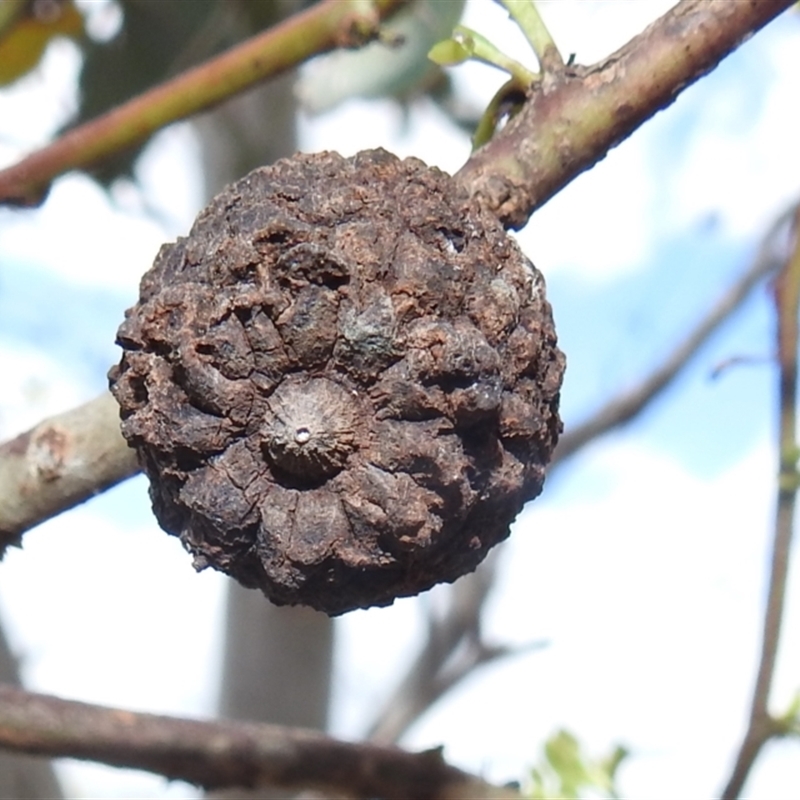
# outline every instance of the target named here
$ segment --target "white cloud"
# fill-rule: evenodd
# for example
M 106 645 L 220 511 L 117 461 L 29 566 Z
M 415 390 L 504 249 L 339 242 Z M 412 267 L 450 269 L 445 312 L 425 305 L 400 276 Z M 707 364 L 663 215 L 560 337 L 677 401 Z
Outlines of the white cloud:
M 662 224 L 667 228 L 678 229 L 688 226 L 699 217 L 715 214 L 725 234 L 736 241 L 743 241 L 762 234 L 774 219 L 800 195 L 800 119 L 797 113 L 797 32 L 786 26 L 768 29 L 749 46 L 759 47 L 759 54 L 770 68 L 770 78 L 764 82 L 758 113 L 743 126 L 739 115 L 729 113 L 743 102 L 743 88 L 733 80 L 720 88 L 721 95 L 704 109 L 694 137 L 665 187 L 668 199 Z
M 150 265 L 164 237 L 163 232 L 153 221 L 115 211 L 101 188 L 85 176 L 69 175 L 56 182 L 46 203 L 39 210 L 4 212 L 2 222 L 2 260 L 39 265 L 72 282 L 121 289 L 130 293 L 133 301 L 142 274 Z
M 665 13 L 676 4 L 676 0 L 598 0 L 545 0 L 540 4 L 542 17 L 565 58 L 574 52 L 578 63 L 591 64 L 604 58 L 627 43 L 630 39 L 643 31 L 645 27 Z
M 158 712 L 195 714 L 211 711 L 213 696 L 210 678 L 218 669 L 224 576 L 210 571 L 197 575 L 179 541 L 161 531 L 154 520 L 147 525 L 132 525 L 123 519 L 114 520 L 90 503 L 67 512 L 26 534 L 23 550 L 11 550 L 0 564 L 0 598 L 4 612 L 25 608 L 24 625 L 17 614 L 4 614 L 31 687 L 86 701 L 121 705 Z M 115 491 L 147 501 L 144 478 Z
M 300 140 L 303 151 L 333 150 L 350 157 L 360 150 L 382 147 L 402 158 L 413 156 L 450 173 L 455 172 L 469 156 L 470 148 L 468 137 L 461 131 L 446 123 L 442 114 L 429 102 L 415 103 L 406 111 L 390 100 L 372 101 L 353 99 L 312 121 L 305 117 L 300 117 Z
M 649 168 L 651 134 L 642 129 L 610 153 L 590 171 L 582 174 L 534 214 L 529 223 L 517 236 L 523 250 L 547 276 L 564 271 L 579 280 L 594 282 L 613 279 L 641 268 L 647 261 L 654 245 L 656 189 Z
M 40 349 L 26 346 L 10 346 L 0 343 L 0 372 L 3 376 L 3 396 L 0 405 L 0 440 L 23 431 L 36 424 L 44 417 L 63 411 L 87 399 L 85 389 L 63 365 Z

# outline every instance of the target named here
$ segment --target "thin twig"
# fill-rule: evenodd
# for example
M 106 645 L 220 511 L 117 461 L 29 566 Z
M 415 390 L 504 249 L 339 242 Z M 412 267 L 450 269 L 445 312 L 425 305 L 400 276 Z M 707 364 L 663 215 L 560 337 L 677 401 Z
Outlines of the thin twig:
M 548 643 L 539 641 L 519 646 L 491 645 L 484 641 L 481 628 L 481 616 L 496 577 L 497 551 L 488 556 L 475 572 L 460 579 L 447 590 L 445 609 L 430 608 L 428 619 L 428 633 L 424 644 L 403 678 L 381 708 L 369 728 L 368 737 L 370 741 L 385 744 L 397 742 L 413 723 L 439 699 L 478 668 L 501 658 L 517 655 L 544 647 Z
M 414 754 L 394 747 L 340 741 L 311 730 L 255 723 L 203 721 L 140 713 L 71 701 L 26 691 L 3 684 L 0 688 L 0 746 L 18 752 L 93 760 L 114 766 L 142 769 L 209 789 L 229 786 L 248 788 L 271 786 L 312 788 L 362 797 L 413 800 L 455 800 L 459 798 L 519 798 L 519 793 L 489 784 L 444 762 L 440 748 Z
M 428 630 L 424 644 L 403 678 L 374 719 L 367 734 L 370 741 L 384 743 L 396 742 L 408 728 L 444 692 L 436 687 L 442 668 L 460 645 L 472 640 L 480 640 L 480 617 L 485 600 L 493 584 L 497 557 L 491 553 L 476 571 L 456 582 L 447 592 L 447 605 L 443 613 L 432 607 L 428 613 Z
M 142 142 L 159 129 L 219 103 L 265 79 L 279 74 L 317 54 L 342 46 L 355 46 L 377 35 L 379 22 L 403 4 L 404 0 L 326 0 L 251 38 L 220 55 L 150 90 L 97 118 L 66 133 L 51 144 L 31 154 L 15 165 L 0 171 L 0 204 L 35 205 L 41 202 L 52 180 L 59 175 L 73 169 L 83 169 L 113 154 Z
M 777 346 L 779 373 L 779 467 L 773 547 L 763 631 L 761 653 L 748 727 L 729 780 L 722 793 L 723 800 L 734 800 L 739 797 L 755 760 L 766 741 L 783 732 L 782 725 L 770 715 L 768 706 L 778 651 L 785 599 L 797 491 L 800 484 L 796 427 L 798 336 L 798 308 L 800 304 L 800 208 L 795 214 L 793 252 L 775 283 L 775 295 L 777 318 Z
M 582 423 L 567 430 L 562 434 L 550 465 L 551 470 L 591 441 L 632 420 L 679 375 L 699 349 L 742 304 L 748 297 L 756 285 L 785 262 L 785 256 L 780 247 L 787 224 L 796 213 L 796 206 L 792 206 L 775 221 L 764 238 L 754 261 L 735 283 L 727 289 L 712 308 L 674 349 L 660 365 L 633 387 L 614 397 Z
M 457 174 L 458 180 L 508 227 L 520 229 L 532 213 L 580 173 L 587 170 L 649 118 L 675 100 L 681 91 L 712 69 L 736 47 L 789 6 L 795 0 L 749 0 L 743 3 L 726 0 L 683 0 L 610 57 L 592 67 L 576 66 L 554 71 L 533 92 L 522 110 L 508 122 L 504 129 L 473 155 Z
M 754 366 L 763 365 L 773 359 L 765 354 L 738 354 L 729 357 L 716 364 L 710 371 L 709 376 L 712 380 L 718 380 L 725 373 L 732 369 L 744 366 Z

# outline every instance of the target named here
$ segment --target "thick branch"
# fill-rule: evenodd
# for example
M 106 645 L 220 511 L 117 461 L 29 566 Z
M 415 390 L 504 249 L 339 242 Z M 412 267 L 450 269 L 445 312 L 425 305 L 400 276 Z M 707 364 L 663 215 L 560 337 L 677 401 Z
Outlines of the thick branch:
M 379 20 L 394 11 L 405 0 L 326 0 L 218 56 L 146 92 L 101 116 L 68 132 L 51 144 L 31 154 L 18 163 L 0 172 L 0 202 L 21 205 L 37 205 L 43 199 L 52 180 L 64 172 L 88 167 L 108 156 L 144 141 L 156 131 L 171 123 L 211 107 L 267 78 L 280 74 L 314 55 L 342 46 L 352 46 L 366 41 L 377 33 Z
M 776 282 L 775 293 L 777 317 L 777 354 L 779 370 L 779 472 L 772 554 L 760 660 L 748 726 L 730 778 L 721 796 L 725 800 L 734 800 L 739 797 L 753 764 L 764 744 L 772 737 L 782 733 L 782 726 L 770 715 L 768 706 L 779 645 L 786 591 L 797 492 L 800 484 L 796 427 L 798 336 L 798 308 L 800 304 L 800 208 L 797 208 L 794 227 L 795 250 Z
M 684 0 L 602 63 L 589 67 L 566 67 L 561 71 L 549 72 L 517 116 L 503 130 L 469 159 L 457 176 L 507 227 L 522 228 L 532 213 L 580 173 L 588 169 L 659 110 L 670 104 L 684 88 L 712 69 L 737 46 L 795 1 L 789 0 Z
M 27 753 L 88 759 L 115 766 L 143 769 L 207 788 L 276 786 L 313 788 L 344 793 L 355 797 L 445 800 L 460 798 L 519 798 L 519 794 L 486 783 L 445 763 L 438 749 L 414 754 L 392 747 L 343 742 L 310 730 L 252 723 L 195 721 L 133 712 L 58 699 L 8 686 L 0 686 L 0 747 Z
M 119 422 L 119 407 L 108 392 L 77 408 L 45 420 L 32 429 L 0 445 L 0 557 L 7 545 L 17 543 L 26 530 L 108 488 L 138 471 L 135 453 L 122 438 Z
M 757 284 L 784 263 L 785 254 L 779 252 L 777 241 L 796 212 L 796 207 L 792 206 L 788 211 L 781 215 L 764 238 L 757 257 L 737 281 L 727 289 L 717 302 L 659 366 L 637 384 L 613 398 L 584 422 L 566 431 L 562 434 L 550 465 L 551 469 L 568 458 L 591 441 L 628 422 L 636 416 L 676 378 L 699 349 L 742 304 Z
M 0 752 L 0 798 L 13 798 L 17 800 L 38 800 L 43 797 L 52 800 L 61 800 L 64 796 L 59 785 L 51 764 L 45 759 L 4 752 Z M 0 685 L 7 684 L 20 685 L 17 661 L 11 650 L 1 627 L 0 628 Z

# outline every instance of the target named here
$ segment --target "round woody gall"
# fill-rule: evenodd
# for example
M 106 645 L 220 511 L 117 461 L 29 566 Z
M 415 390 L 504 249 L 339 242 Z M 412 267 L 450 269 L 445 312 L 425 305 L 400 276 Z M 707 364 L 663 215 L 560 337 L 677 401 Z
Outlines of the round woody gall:
M 473 570 L 492 546 L 507 537 L 510 524 L 525 503 L 541 492 L 546 466 L 559 434 L 558 399 L 564 367 L 542 278 L 493 216 L 481 210 L 451 177 L 414 159 L 401 160 L 379 149 L 346 159 L 334 153 L 300 155 L 254 171 L 222 192 L 200 213 L 188 237 L 164 246 L 142 280 L 140 298 L 118 331 L 123 360 L 110 373 L 111 388 L 121 407 L 122 430 L 149 477 L 155 514 L 166 531 L 180 537 L 199 569 L 213 565 L 280 604 L 306 604 L 333 614 L 394 601 Z

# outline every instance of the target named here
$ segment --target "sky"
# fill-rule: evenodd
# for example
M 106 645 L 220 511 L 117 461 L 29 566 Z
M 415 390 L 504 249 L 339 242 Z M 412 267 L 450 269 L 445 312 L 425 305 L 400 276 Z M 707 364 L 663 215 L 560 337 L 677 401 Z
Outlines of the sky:
M 550 477 L 543 495 L 523 511 L 501 556 L 502 574 L 486 613 L 487 639 L 506 644 L 548 640 L 548 647 L 479 670 L 426 714 L 403 740 L 412 749 L 444 744 L 448 760 L 498 781 L 524 778 L 546 737 L 563 726 L 576 734 L 596 756 L 621 743 L 633 753 L 619 773 L 622 795 L 639 798 L 714 798 L 725 780 L 744 725 L 755 671 L 774 494 L 775 381 L 770 296 L 763 286 L 695 358 L 672 388 L 627 429 L 596 442 Z M 540 210 L 517 239 L 545 275 L 562 346 L 569 359 L 561 406 L 568 428 L 645 372 L 752 260 L 761 234 L 800 192 L 800 154 L 796 108 L 800 15 L 790 13 L 771 25 Z M 208 715 L 214 711 L 225 579 L 208 571 L 196 575 L 178 541 L 160 532 L 149 509 L 144 478 L 138 477 L 26 534 L 25 546 L 0 562 L 0 614 L 31 688 L 83 700 L 163 713 Z M 11 436 L 51 413 L 90 399 L 105 387 L 106 368 L 118 358 L 114 333 L 160 243 L 186 232 L 197 210 L 201 190 L 195 138 L 185 124 L 160 133 L 143 158 L 137 186 L 119 185 L 109 198 L 86 177 L 69 175 L 57 182 L 40 211 L 0 211 L 0 437 Z M 425 607 L 437 601 L 435 592 L 383 609 L 353 612 L 339 620 L 333 729 L 356 739 L 422 640 Z M 345 155 L 379 145 L 454 172 L 469 155 L 469 140 L 426 101 L 403 112 L 390 102 L 352 100 L 324 115 L 300 120 L 303 150 L 336 149 Z M 0 95 L 0 162 L 9 163 L 48 138 L 73 107 L 78 60 L 69 44 L 56 42 L 38 71 Z M 562 50 L 585 64 L 607 55 L 671 5 L 667 1 L 542 2 L 542 13 Z M 61 772 L 75 798 L 194 797 L 193 789 L 139 773 L 68 762 Z M 800 686 L 800 579 L 793 569 L 773 700 L 774 710 L 784 709 Z M 768 800 L 795 797 L 800 743 L 771 744 L 754 771 L 747 796 Z M 469 0 L 465 21 L 530 64 L 519 34 L 490 0 Z M 452 72 L 458 91 L 479 108 L 503 79 L 483 65 L 467 65 Z M 754 359 L 711 380 L 713 367 L 738 355 Z

